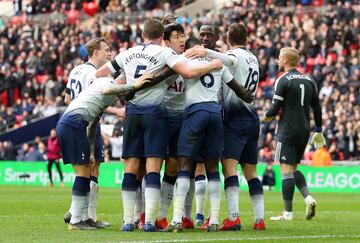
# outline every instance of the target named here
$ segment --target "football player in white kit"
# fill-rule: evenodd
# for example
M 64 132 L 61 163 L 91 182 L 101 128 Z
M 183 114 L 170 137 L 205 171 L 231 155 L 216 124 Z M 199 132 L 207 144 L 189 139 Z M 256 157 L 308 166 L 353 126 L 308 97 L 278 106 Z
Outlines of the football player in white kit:
M 82 91 L 84 91 L 96 79 L 95 75 L 96 69 L 100 67 L 111 59 L 111 53 L 109 45 L 104 38 L 93 38 L 86 44 L 86 48 L 89 58 L 89 59 L 86 63 L 76 66 L 70 73 L 66 88 L 65 102 L 68 106 L 71 101 L 76 99 Z M 94 159 L 90 161 L 90 168 L 91 172 L 90 179 L 90 191 L 87 200 L 88 208 L 85 208 L 83 213 L 82 220 L 91 223 L 98 228 L 102 228 L 110 226 L 110 224 L 96 219 L 96 212 L 98 196 L 98 185 L 99 169 L 100 163 L 104 161 L 103 147 L 103 143 L 101 135 L 100 127 L 98 124 L 97 126 L 94 151 L 91 153 L 94 155 Z M 121 113 L 121 109 L 109 107 L 105 111 L 119 115 Z M 71 215 L 71 208 L 64 216 L 64 221 L 69 224 Z M 91 221 L 87 221 L 90 217 Z M 86 212 L 87 209 L 88 215 Z
M 196 159 L 200 157 L 204 158 L 206 171 L 208 179 L 208 187 L 210 203 L 210 217 L 209 224 L 207 231 L 219 231 L 219 215 L 221 198 L 220 179 L 218 168 L 218 162 L 222 154 L 223 135 L 221 111 L 221 105 L 219 104 L 218 93 L 223 82 L 235 91 L 238 96 L 249 102 L 253 102 L 253 96 L 234 80 L 232 75 L 226 67 L 210 72 L 198 78 L 190 79 L 185 79 L 185 107 L 184 118 L 181 129 L 178 144 L 178 151 L 180 166 L 177 176 L 173 218 L 171 223 L 165 231 L 174 232 L 182 231 L 182 220 L 185 203 L 185 199 L 190 187 L 190 175 L 195 171 L 196 165 Z M 197 58 L 189 61 L 189 65 L 196 67 L 205 63 L 211 62 L 212 58 Z M 186 47 L 201 44 L 201 41 L 193 37 L 186 41 Z
M 136 176 L 140 166 L 141 158 L 146 158 L 146 177 L 145 200 L 145 217 L 144 232 L 158 231 L 155 225 L 155 213 L 159 205 L 160 191 L 160 170 L 163 160 L 166 156 L 167 140 L 165 110 L 163 100 L 166 84 L 162 82 L 154 86 L 141 90 L 129 102 L 126 109 L 126 115 L 124 129 L 123 157 L 125 165 L 124 177 L 122 187 L 122 196 L 124 212 L 124 222 L 123 231 L 134 231 L 134 207 L 137 187 Z M 214 60 L 211 62 L 196 68 L 190 66 L 170 48 L 160 46 L 161 42 L 163 38 L 164 26 L 161 21 L 154 19 L 149 19 L 144 22 L 144 29 L 142 35 L 144 42 L 143 44 L 132 48 L 116 56 L 114 60 L 101 67 L 96 73 L 98 77 L 107 75 L 122 70 L 126 73 L 127 83 L 131 84 L 146 71 L 149 72 L 155 71 L 167 65 L 177 73 L 187 78 L 198 77 L 214 69 L 222 67 L 222 63 L 218 60 Z
M 258 149 L 258 141 L 260 125 L 258 116 L 253 104 L 248 104 L 238 98 L 234 92 L 224 85 L 223 93 L 224 99 L 224 149 L 222 159 L 223 172 L 225 177 L 225 193 L 227 200 L 228 212 L 229 218 L 224 220 L 220 230 L 240 230 L 241 224 L 239 214 L 239 183 L 237 173 L 237 164 L 240 163 L 244 175 L 248 183 L 250 197 L 252 202 L 254 214 L 254 219 L 253 230 L 265 230 L 264 215 L 264 198 L 262 185 L 256 174 L 256 169 Z M 249 51 L 245 48 L 247 37 L 247 27 L 242 24 L 233 23 L 229 27 L 227 35 L 227 40 L 231 49 L 225 55 L 208 49 L 200 48 L 195 48 L 187 53 L 187 57 L 192 57 L 207 56 L 215 58 L 220 58 L 229 69 L 234 76 L 246 89 L 255 94 L 258 85 L 259 77 L 259 66 L 257 58 Z
M 88 208 L 86 206 L 87 196 L 90 191 L 90 171 L 91 143 L 88 142 L 95 140 L 96 125 L 98 124 L 98 120 L 104 109 L 112 103 L 116 95 L 125 95 L 138 89 L 146 82 L 153 77 L 149 74 L 144 75 L 131 85 L 122 85 L 116 84 L 112 78 L 107 77 L 95 79 L 90 86 L 80 93 L 78 97 L 72 101 L 58 122 L 56 128 L 64 164 L 72 163 L 76 176 L 73 186 L 72 192 L 71 215 L 69 226 L 69 230 L 89 230 L 98 229 L 82 218 L 83 210 Z
M 167 157 L 163 179 L 161 187 L 161 194 L 159 208 L 158 218 L 155 223 L 158 229 L 164 229 L 168 226 L 167 217 L 167 213 L 173 197 L 178 164 L 177 147 L 178 140 L 183 118 L 183 115 L 185 107 L 185 95 L 184 90 L 185 86 L 183 77 L 177 74 L 171 76 L 164 81 L 167 85 L 164 97 L 164 104 L 166 109 L 168 141 Z M 163 22 L 172 17 L 173 17 L 173 21 L 165 25 L 164 38 L 164 43 L 178 54 L 183 54 L 185 47 L 185 32 L 183 26 L 176 23 L 176 17 L 169 15 L 164 18 Z M 188 193 L 185 204 L 184 216 L 182 221 L 183 225 L 183 228 L 194 228 L 194 224 L 192 220 L 192 204 L 194 192 L 193 188 L 192 193 Z M 192 178 L 191 186 L 194 188 L 194 178 Z

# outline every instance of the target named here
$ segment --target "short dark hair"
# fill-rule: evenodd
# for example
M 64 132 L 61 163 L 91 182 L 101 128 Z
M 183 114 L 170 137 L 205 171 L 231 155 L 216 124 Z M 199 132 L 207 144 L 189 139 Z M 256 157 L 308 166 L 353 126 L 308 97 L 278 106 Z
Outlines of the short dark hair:
M 189 49 L 196 45 L 200 45 L 202 44 L 200 40 L 198 38 L 194 37 L 190 37 L 190 38 L 186 40 L 185 45 L 185 50 Z
M 103 42 L 108 45 L 109 45 L 105 38 L 97 38 L 99 37 L 89 40 L 86 44 L 86 50 L 89 57 L 93 57 L 91 56 L 93 55 L 95 50 L 100 50 L 101 46 L 102 41 Z
M 143 30 L 144 37 L 151 40 L 157 39 L 161 37 L 164 32 L 164 25 L 160 20 L 154 19 L 147 19 L 149 20 L 145 20 Z
M 203 26 L 202 24 L 199 30 L 199 32 L 203 31 L 201 30 L 206 28 L 210 29 L 210 30 L 215 36 L 219 36 L 219 30 L 217 26 L 208 24 L 203 24 Z
M 230 25 L 228 29 L 228 40 L 230 43 L 228 44 L 232 44 L 245 45 L 246 43 L 247 38 L 248 34 L 248 29 L 244 24 L 234 23 Z
M 185 31 L 182 25 L 178 24 L 168 24 L 170 25 L 166 25 L 164 31 L 164 38 L 162 39 L 166 40 L 170 40 L 171 33 L 174 31 L 178 32 L 176 33 L 184 34 L 185 32 Z

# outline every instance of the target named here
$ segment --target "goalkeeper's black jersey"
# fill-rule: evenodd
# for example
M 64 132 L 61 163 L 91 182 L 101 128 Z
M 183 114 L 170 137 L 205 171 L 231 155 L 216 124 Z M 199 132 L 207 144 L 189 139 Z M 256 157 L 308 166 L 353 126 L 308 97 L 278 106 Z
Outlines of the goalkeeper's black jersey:
M 312 79 L 296 70 L 295 68 L 287 72 L 276 80 L 275 85 L 275 90 L 274 99 L 277 99 L 281 105 L 280 116 L 277 133 L 277 140 L 283 143 L 299 145 L 306 144 L 308 141 L 310 133 L 310 107 L 315 108 L 316 112 L 315 116 L 320 117 L 320 125 L 321 123 L 321 110 L 319 102 L 317 89 L 316 85 Z

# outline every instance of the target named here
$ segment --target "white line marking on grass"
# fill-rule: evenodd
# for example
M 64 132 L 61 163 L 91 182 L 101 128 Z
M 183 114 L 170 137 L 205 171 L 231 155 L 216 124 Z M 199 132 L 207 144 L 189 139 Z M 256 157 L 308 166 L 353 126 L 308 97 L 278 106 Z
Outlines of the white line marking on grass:
M 248 240 L 252 241 L 265 240 L 279 240 L 300 239 L 313 239 L 342 238 L 360 238 L 360 235 L 311 235 L 309 236 L 283 236 L 255 237 L 242 237 L 220 238 L 198 239 L 164 239 L 160 240 L 138 241 L 124 241 L 127 243 L 140 243 L 144 242 L 153 243 L 177 242 L 203 242 L 224 241 L 244 241 Z

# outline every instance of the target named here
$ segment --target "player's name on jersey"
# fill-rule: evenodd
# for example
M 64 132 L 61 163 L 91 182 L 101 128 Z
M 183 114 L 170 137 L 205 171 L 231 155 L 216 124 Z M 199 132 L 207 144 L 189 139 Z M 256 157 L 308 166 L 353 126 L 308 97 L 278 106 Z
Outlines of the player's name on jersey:
M 205 61 L 210 62 L 212 61 L 212 58 L 206 57 L 198 57 L 197 60 L 201 61 Z
M 132 53 L 132 54 L 126 57 L 125 60 L 125 65 L 126 65 L 130 62 L 135 59 L 144 59 L 154 64 L 155 65 L 159 62 L 156 58 L 152 56 L 145 53 Z
M 310 81 L 312 80 L 308 77 L 309 76 L 298 74 L 292 74 L 290 75 L 286 75 L 286 77 L 288 80 L 297 79 L 306 79 Z
M 258 65 L 258 60 L 256 58 L 250 57 L 249 57 L 245 58 L 245 59 L 248 65 L 250 65 L 251 63 L 255 63 L 253 64 Z

